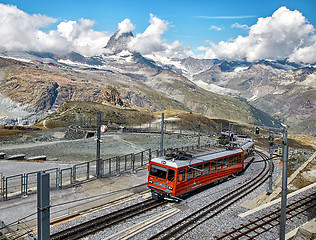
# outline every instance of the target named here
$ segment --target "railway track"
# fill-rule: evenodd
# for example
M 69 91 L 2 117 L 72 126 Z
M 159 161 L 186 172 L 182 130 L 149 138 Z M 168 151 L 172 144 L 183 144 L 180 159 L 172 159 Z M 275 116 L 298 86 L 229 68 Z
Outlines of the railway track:
M 158 207 L 166 203 L 165 201 L 160 202 L 150 199 L 132 206 L 130 206 L 112 213 L 93 219 L 78 225 L 72 227 L 57 233 L 51 235 L 50 238 L 51 240 L 68 239 L 78 239 L 83 237 L 89 235 L 93 234 L 103 229 L 108 227 L 145 212 Z
M 231 206 L 234 203 L 241 199 L 248 194 L 254 190 L 268 179 L 269 169 L 266 161 L 264 167 L 260 173 L 254 178 L 250 181 L 225 195 L 220 199 L 214 201 L 184 218 L 175 223 L 162 231 L 150 237 L 151 240 L 164 239 L 177 239 L 181 237 L 195 228 L 204 222 L 214 217 Z M 266 160 L 268 159 L 268 156 L 261 152 L 256 151 L 259 156 Z
M 233 228 L 233 230 L 219 237 L 216 237 L 217 240 L 226 239 L 253 239 L 269 231 L 280 224 L 280 208 L 278 208 L 263 216 L 256 218 L 255 220 L 249 221 L 249 223 L 242 225 L 237 228 Z M 296 217 L 302 214 L 310 214 L 311 219 L 312 218 L 316 217 L 316 192 L 311 194 L 302 196 L 297 200 L 288 205 L 286 210 L 287 220 L 291 220 Z

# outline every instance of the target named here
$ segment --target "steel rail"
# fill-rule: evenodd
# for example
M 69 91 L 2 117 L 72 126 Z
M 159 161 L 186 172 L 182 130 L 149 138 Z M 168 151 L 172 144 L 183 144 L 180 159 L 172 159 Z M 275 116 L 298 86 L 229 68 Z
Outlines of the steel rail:
M 261 217 L 259 217 L 252 221 L 244 225 L 242 225 L 238 228 L 233 228 L 233 230 L 219 237 L 215 237 L 216 240 L 225 239 L 238 239 L 242 238 L 244 239 L 249 238 L 247 239 L 252 239 L 272 229 L 280 224 L 280 208 L 277 209 Z M 314 209 L 316 205 L 316 193 L 311 194 L 300 198 L 287 206 L 287 220 L 291 219 L 301 214 L 304 214 L 307 210 Z M 314 217 L 316 216 L 311 216 Z
M 140 215 L 140 214 L 162 205 L 166 203 L 165 201 L 159 202 L 151 199 L 125 208 L 88 221 L 62 231 L 51 235 L 50 238 L 52 240 L 63 239 L 78 239 L 88 235 L 90 235 L 120 222 L 135 216 Z
M 267 171 L 267 162 L 265 162 L 265 165 L 261 172 L 254 178 L 250 181 L 223 196 L 223 197 L 214 201 L 177 222 L 151 237 L 152 238 L 148 238 L 152 240 L 161 239 L 174 239 L 179 238 L 209 219 L 212 218 L 229 207 L 231 204 L 236 202 L 248 194 L 266 181 L 268 178 L 269 169 Z M 263 158 L 267 158 L 267 156 L 261 152 L 255 151 Z

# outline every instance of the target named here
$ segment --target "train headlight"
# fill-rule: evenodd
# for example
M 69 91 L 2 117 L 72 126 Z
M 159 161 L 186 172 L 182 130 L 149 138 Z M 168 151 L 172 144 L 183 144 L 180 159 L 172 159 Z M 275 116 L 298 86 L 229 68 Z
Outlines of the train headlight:
M 150 180 L 149 179 L 149 183 L 152 184 L 154 182 Z
M 168 185 L 168 189 L 172 190 L 173 188 L 169 186 Z

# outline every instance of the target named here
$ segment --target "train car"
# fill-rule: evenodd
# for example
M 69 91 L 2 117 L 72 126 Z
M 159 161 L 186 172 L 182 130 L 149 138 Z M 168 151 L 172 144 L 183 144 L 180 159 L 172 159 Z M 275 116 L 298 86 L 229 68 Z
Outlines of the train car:
M 246 166 L 244 162 L 246 157 L 250 156 L 254 146 L 253 142 L 249 140 L 250 141 L 238 142 L 233 142 L 225 148 L 205 149 L 200 149 L 190 152 L 176 152 L 160 157 L 151 160 L 149 167 L 148 182 L 148 188 L 150 188 L 154 199 L 159 200 L 166 199 L 179 201 L 183 195 L 187 194 L 196 189 L 216 181 L 224 179 L 231 175 L 242 172 Z

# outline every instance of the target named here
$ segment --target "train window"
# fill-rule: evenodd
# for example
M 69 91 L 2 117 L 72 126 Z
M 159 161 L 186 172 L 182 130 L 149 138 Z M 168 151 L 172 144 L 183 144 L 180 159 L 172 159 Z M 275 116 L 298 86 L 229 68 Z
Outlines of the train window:
M 187 181 L 192 180 L 194 177 L 194 168 L 190 167 L 188 167 L 187 174 Z
M 183 170 L 179 170 L 178 175 L 178 182 L 181 182 L 185 180 L 185 169 L 181 169 Z
M 225 160 L 222 162 L 224 162 L 223 166 L 223 170 L 224 169 L 228 167 L 228 158 L 227 157 L 223 159 Z M 232 159 L 234 158 L 230 157 L 229 160 L 229 162 L 232 162 Z
M 176 172 L 172 169 L 168 169 L 168 175 L 167 180 L 170 181 L 174 181 L 175 173 Z
M 238 157 L 238 162 L 241 163 L 242 162 L 241 158 L 242 160 L 241 154 L 239 154 Z
M 198 178 L 202 176 L 203 169 L 203 165 L 199 165 L 197 166 L 196 167 L 196 178 Z
M 216 165 L 217 161 L 212 161 L 211 164 L 211 172 L 216 172 Z
M 234 164 L 238 164 L 238 156 L 236 154 L 233 158 L 233 162 Z
M 151 175 L 162 179 L 166 179 L 167 172 L 167 168 L 155 165 L 151 165 L 150 174 Z
M 203 175 L 208 175 L 210 171 L 210 163 L 208 162 L 206 163 L 204 163 L 204 168 Z
M 222 169 L 223 159 L 219 159 L 218 162 L 217 167 L 217 171 L 221 170 Z

